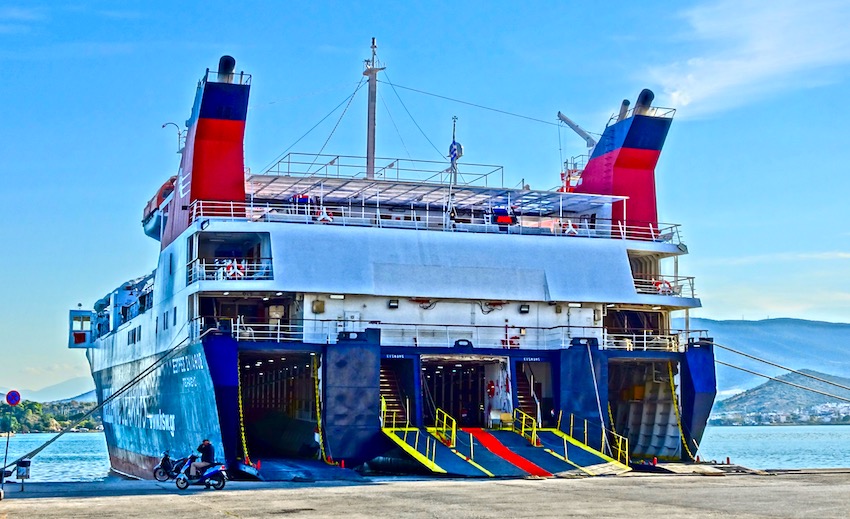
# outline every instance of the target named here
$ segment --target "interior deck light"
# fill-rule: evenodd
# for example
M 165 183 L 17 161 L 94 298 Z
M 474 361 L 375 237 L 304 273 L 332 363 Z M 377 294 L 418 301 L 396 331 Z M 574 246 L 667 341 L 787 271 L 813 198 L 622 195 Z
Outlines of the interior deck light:
M 345 299 L 345 296 L 340 294 L 330 294 L 328 297 L 331 299 L 337 300 L 341 300 Z
M 568 302 L 568 307 L 573 308 L 581 308 L 581 303 L 570 302 L 569 304 Z
M 399 306 L 399 300 L 397 299 L 389 299 L 387 305 L 389 309 L 397 309 Z
M 530 312 L 530 305 L 526 304 L 521 304 L 519 307 L 519 313 L 524 314 L 526 314 Z

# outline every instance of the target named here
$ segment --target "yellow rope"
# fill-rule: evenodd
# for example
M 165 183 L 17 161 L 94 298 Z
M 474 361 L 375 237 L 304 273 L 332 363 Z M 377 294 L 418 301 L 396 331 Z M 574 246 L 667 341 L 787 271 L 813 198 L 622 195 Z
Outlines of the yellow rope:
M 327 455 L 325 450 L 324 439 L 322 431 L 321 410 L 319 376 L 318 377 L 319 363 L 317 357 L 313 357 L 314 360 L 313 365 L 313 374 L 315 393 L 315 399 L 317 422 L 317 428 L 319 437 L 318 441 L 320 448 L 321 459 L 327 464 L 336 465 L 336 463 L 330 460 Z
M 613 433 L 617 434 L 616 428 L 615 427 L 615 423 L 613 415 L 610 400 L 608 403 L 608 413 L 610 422 L 611 430 Z
M 676 414 L 678 428 L 680 433 L 682 444 L 690 460 L 694 460 L 695 458 L 688 447 L 685 435 L 682 427 L 680 413 L 676 396 L 675 386 L 673 376 L 672 367 L 672 363 L 668 361 L 668 371 L 671 387 L 671 391 L 674 409 Z
M 238 400 L 239 422 L 242 445 L 244 457 L 244 461 L 247 465 L 252 466 L 249 456 L 247 445 L 244 422 L 242 389 L 241 368 L 241 363 L 237 355 L 238 395 Z

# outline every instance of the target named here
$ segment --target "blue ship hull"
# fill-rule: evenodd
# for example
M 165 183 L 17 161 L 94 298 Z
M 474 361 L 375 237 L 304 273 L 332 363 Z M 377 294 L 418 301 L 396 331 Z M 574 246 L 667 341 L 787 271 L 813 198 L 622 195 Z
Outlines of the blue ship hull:
M 322 439 L 327 457 L 354 466 L 390 452 L 392 446 L 381 433 L 379 416 L 381 392 L 379 377 L 383 363 L 401 364 L 399 385 L 412 395 L 410 424 L 423 427 L 428 420 L 422 410 L 427 407 L 422 394 L 423 355 L 466 358 L 474 352 L 460 348 L 420 348 L 380 346 L 379 330 L 368 330 L 333 345 L 244 341 L 240 342 L 225 334 L 208 335 L 202 341 L 176 351 L 163 365 L 104 408 L 104 425 L 112 467 L 121 473 L 148 479 L 162 452 L 169 449 L 175 457 L 190 453 L 205 437 L 212 441 L 219 461 L 226 462 L 235 473 L 242 465 L 247 450 L 260 454 L 254 458 L 317 458 L 318 451 L 304 451 L 321 416 Z M 570 413 L 579 421 L 599 422 L 599 403 L 595 396 L 614 392 L 612 373 L 619 366 L 651 362 L 681 364 L 682 418 L 686 442 L 699 444 L 714 398 L 713 354 L 710 344 L 691 344 L 686 352 L 628 351 L 604 350 L 578 343 L 564 350 L 529 350 L 475 349 L 474 355 L 504 357 L 512 366 L 531 361 L 550 365 L 555 392 L 548 415 Z M 280 419 L 282 407 L 250 410 L 240 398 L 240 356 L 300 355 L 320 359 L 321 404 L 308 420 Z M 100 401 L 156 361 L 156 356 L 94 372 Z M 513 407 L 519 406 L 517 391 L 513 391 Z

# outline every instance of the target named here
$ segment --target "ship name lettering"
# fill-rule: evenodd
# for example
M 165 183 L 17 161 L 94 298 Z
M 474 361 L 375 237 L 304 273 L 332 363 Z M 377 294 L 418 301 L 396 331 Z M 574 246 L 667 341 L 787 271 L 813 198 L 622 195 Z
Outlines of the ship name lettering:
M 171 360 L 172 370 L 173 374 L 185 373 L 189 371 L 200 370 L 204 369 L 204 363 L 202 353 L 198 353 L 178 357 Z

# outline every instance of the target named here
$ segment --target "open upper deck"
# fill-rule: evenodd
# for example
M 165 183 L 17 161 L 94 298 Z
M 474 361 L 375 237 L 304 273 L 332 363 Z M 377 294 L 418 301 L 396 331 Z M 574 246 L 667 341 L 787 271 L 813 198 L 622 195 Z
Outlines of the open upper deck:
M 681 242 L 678 225 L 652 223 L 628 225 L 610 220 L 611 205 L 618 202 L 627 203 L 627 197 L 512 188 L 503 187 L 503 170 L 496 166 L 464 164 L 455 175 L 448 163 L 394 159 L 377 159 L 385 165 L 376 170 L 375 179 L 365 177 L 365 159 L 357 157 L 289 154 L 264 174 L 246 176 L 247 201 L 243 204 L 197 200 L 191 208 L 193 218 L 279 222 L 459 232 L 541 235 L 645 240 L 677 245 Z

